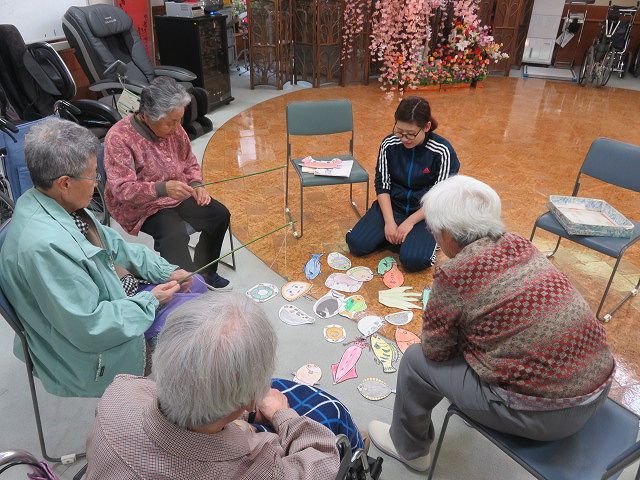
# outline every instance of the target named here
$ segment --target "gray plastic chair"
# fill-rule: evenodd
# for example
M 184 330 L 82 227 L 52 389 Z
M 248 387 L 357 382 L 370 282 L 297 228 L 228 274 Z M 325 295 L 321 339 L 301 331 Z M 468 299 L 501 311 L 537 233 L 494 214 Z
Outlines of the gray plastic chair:
M 598 138 L 592 144 L 577 176 L 572 196 L 577 196 L 580 186 L 581 174 L 636 192 L 640 192 L 640 147 L 618 141 L 605 138 Z M 552 213 L 548 212 L 538 217 L 535 223 L 529 240 L 533 240 L 537 227 L 555 234 L 559 237 L 555 248 L 547 257 L 553 256 L 558 249 L 561 239 L 564 238 L 617 259 L 596 313 L 597 318 L 602 321 L 608 322 L 619 308 L 627 301 L 638 293 L 640 286 L 640 277 L 635 287 L 602 318 L 600 314 L 620 262 L 626 250 L 640 239 L 640 222 L 630 219 L 635 226 L 631 238 L 622 238 L 570 235 L 567 232 Z
M 632 412 L 611 399 L 607 400 L 579 432 L 567 438 L 550 442 L 540 442 L 502 433 L 479 424 L 452 404 L 447 411 L 434 456 L 428 479 L 432 479 L 449 420 L 452 415 L 456 415 L 481 434 L 538 479 L 561 480 L 601 480 L 618 478 L 622 471 L 640 458 L 640 442 L 636 442 L 640 418 Z M 635 478 L 640 480 L 640 467 Z
M 60 457 L 53 457 L 47 453 L 44 436 L 33 373 L 33 365 L 24 327 L 0 287 L 0 314 L 14 331 L 20 342 L 22 349 L 28 377 L 29 386 L 36 423 L 39 442 L 43 458 L 51 462 L 71 463 L 81 458 L 85 457 L 85 453 L 75 453 L 63 455 Z M 2 248 L 10 225 L 10 220 L 0 226 L 0 249 Z
M 325 101 L 294 102 L 287 105 L 286 110 L 287 138 L 287 160 L 285 188 L 285 212 L 292 221 L 288 198 L 289 180 L 289 164 L 292 165 L 300 180 L 300 229 L 293 234 L 299 239 L 303 234 L 303 188 L 310 187 L 345 184 L 350 184 L 349 196 L 351 205 L 357 215 L 361 216 L 353 199 L 353 183 L 366 183 L 366 196 L 364 210 L 368 209 L 369 201 L 369 177 L 367 171 L 353 158 L 353 141 L 354 135 L 352 109 L 351 101 L 346 100 L 331 100 Z M 349 178 L 318 176 L 302 172 L 300 165 L 302 158 L 291 158 L 291 136 L 320 136 L 340 133 L 351 132 L 348 154 L 336 154 L 314 158 L 318 160 L 330 160 L 334 158 L 339 158 L 343 160 L 353 160 L 353 167 Z

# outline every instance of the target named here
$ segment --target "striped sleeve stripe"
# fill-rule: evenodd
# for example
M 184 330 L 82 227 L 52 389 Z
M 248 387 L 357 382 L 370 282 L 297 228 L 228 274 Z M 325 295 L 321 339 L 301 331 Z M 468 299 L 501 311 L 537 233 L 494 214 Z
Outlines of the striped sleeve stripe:
M 442 159 L 440 171 L 436 183 L 437 183 L 442 181 L 449 177 L 450 171 L 450 152 L 447 146 L 443 144 L 430 139 L 425 146 L 432 151 L 440 154 Z
M 391 182 L 390 175 L 388 171 L 387 154 L 387 148 L 392 145 L 396 145 L 401 143 L 401 140 L 394 136 L 390 136 L 384 140 L 381 146 L 378 161 L 378 169 L 381 174 L 382 182 L 382 188 L 385 190 L 391 190 Z

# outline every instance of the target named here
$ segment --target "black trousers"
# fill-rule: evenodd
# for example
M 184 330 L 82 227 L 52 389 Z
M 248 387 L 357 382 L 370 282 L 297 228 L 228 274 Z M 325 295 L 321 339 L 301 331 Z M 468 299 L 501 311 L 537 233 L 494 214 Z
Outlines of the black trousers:
M 230 221 L 230 213 L 224 205 L 212 198 L 210 205 L 198 206 L 194 198 L 190 197 L 182 202 L 177 207 L 163 209 L 151 216 L 143 223 L 141 230 L 154 238 L 154 248 L 168 261 L 188 271 L 194 271 L 207 264 L 220 256 L 222 243 Z M 188 223 L 194 230 L 201 232 L 199 241 L 195 248 L 194 257 L 192 261 L 188 246 L 189 236 L 187 228 Z M 216 263 L 201 273 L 215 273 L 218 267 Z

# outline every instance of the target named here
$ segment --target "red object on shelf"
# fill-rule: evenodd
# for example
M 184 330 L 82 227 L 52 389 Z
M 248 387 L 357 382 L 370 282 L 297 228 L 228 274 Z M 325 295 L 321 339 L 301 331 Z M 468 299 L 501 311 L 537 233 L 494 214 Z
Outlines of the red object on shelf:
M 131 17 L 133 24 L 145 47 L 150 59 L 154 60 L 154 53 L 152 47 L 153 44 L 152 21 L 150 5 L 148 0 L 115 0 L 115 6 L 122 9 Z

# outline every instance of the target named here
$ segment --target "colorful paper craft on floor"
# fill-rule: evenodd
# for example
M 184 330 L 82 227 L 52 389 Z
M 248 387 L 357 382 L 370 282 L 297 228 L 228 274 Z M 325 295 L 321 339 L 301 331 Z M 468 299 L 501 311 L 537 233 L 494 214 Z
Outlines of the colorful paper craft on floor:
M 410 323 L 413 317 L 413 312 L 408 310 L 397 312 L 390 314 L 386 315 L 384 318 L 385 321 L 390 324 L 396 326 L 406 325 L 406 324 Z
M 339 313 L 340 315 L 350 319 L 355 319 L 356 314 L 365 310 L 366 310 L 367 306 L 363 296 L 359 295 L 355 295 L 347 298 L 343 307 L 343 308 Z
M 339 362 L 331 365 L 334 384 L 340 383 L 348 379 L 357 378 L 356 364 L 360 357 L 363 349 L 368 347 L 363 341 L 357 341 L 347 349 L 343 354 Z
M 327 262 L 329 266 L 337 270 L 347 271 L 351 267 L 351 262 L 349 258 L 342 254 L 338 252 L 330 252 L 327 257 Z
M 388 397 L 392 393 L 396 393 L 395 390 L 390 388 L 385 382 L 378 378 L 372 377 L 367 377 L 359 384 L 357 388 L 360 394 L 365 398 L 372 401 L 378 401 Z
M 327 278 L 325 282 L 325 286 L 330 289 L 351 293 L 358 291 L 361 287 L 362 283 L 343 273 L 331 273 Z
M 311 324 L 315 322 L 313 318 L 294 305 L 286 304 L 281 307 L 278 314 L 281 321 L 289 325 L 295 326 L 300 325 L 307 324 Z
M 430 297 L 431 291 L 431 289 L 429 288 L 424 288 L 422 296 L 423 310 L 425 309 Z
M 246 295 L 251 298 L 255 301 L 260 303 L 265 302 L 277 295 L 279 291 L 277 286 L 269 283 L 259 283 L 247 291 Z
M 409 346 L 416 343 L 420 343 L 420 338 L 413 333 L 407 330 L 401 328 L 397 328 L 395 334 L 395 338 L 398 348 L 403 354 Z
M 384 373 L 392 373 L 397 371 L 395 364 L 399 358 L 400 352 L 396 345 L 377 334 L 373 334 L 370 338 L 371 345 L 375 358 L 376 363 L 382 365 Z
M 378 264 L 377 271 L 378 274 L 383 275 L 391 269 L 394 264 L 396 264 L 396 262 L 394 258 L 390 256 L 389 256 L 380 260 Z
M 337 315 L 342 309 L 345 302 L 345 296 L 342 294 L 331 289 L 329 292 L 316 301 L 313 307 L 314 313 L 321 318 L 328 318 Z
M 299 298 L 304 295 L 311 290 L 312 284 L 302 281 L 292 281 L 285 284 L 281 289 L 281 294 L 284 299 L 291 302 Z
M 320 274 L 321 270 L 321 266 L 320 259 L 324 254 L 311 254 L 311 259 L 308 261 L 303 270 L 307 279 L 312 280 L 316 278 Z
M 398 269 L 397 264 L 394 263 L 391 269 L 384 274 L 383 279 L 383 283 L 389 288 L 401 287 L 404 283 L 404 276 L 400 270 Z
M 324 336 L 327 341 L 331 343 L 339 343 L 343 342 L 346 338 L 346 333 L 345 328 L 341 326 L 336 324 L 331 324 L 324 327 Z
M 359 320 L 357 325 L 359 330 L 362 335 L 366 337 L 371 335 L 376 332 L 382 327 L 383 323 L 383 319 L 378 316 L 368 315 Z
M 374 275 L 370 268 L 363 266 L 357 266 L 348 270 L 345 274 L 353 279 L 360 282 L 366 282 L 372 280 Z
M 410 309 L 421 309 L 420 306 L 411 302 L 421 298 L 421 294 L 416 292 L 407 292 L 413 288 L 409 286 L 405 286 L 401 287 L 398 287 L 387 290 L 379 291 L 378 298 L 379 302 L 384 305 L 392 308 L 396 308 L 405 310 Z
M 302 366 L 298 369 L 294 375 L 293 381 L 297 383 L 312 386 L 318 383 L 321 377 L 322 373 L 321 369 L 318 365 L 314 364 L 307 364 Z

